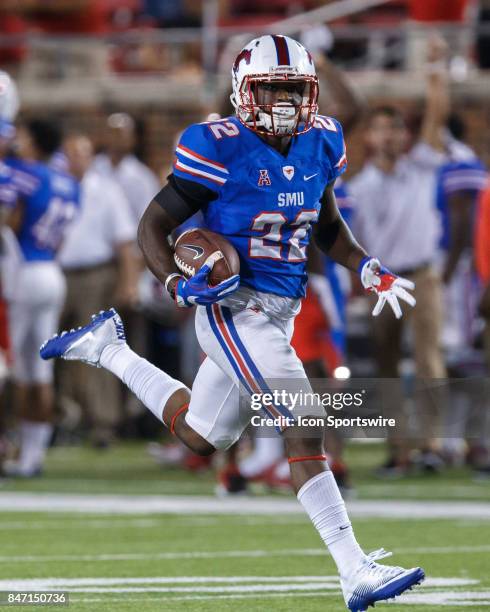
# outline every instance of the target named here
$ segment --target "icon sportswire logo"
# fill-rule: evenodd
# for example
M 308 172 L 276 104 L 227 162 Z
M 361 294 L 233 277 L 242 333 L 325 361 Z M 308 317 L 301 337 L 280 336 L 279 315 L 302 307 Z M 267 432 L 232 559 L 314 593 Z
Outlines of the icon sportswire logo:
M 318 175 L 318 173 L 314 173 L 316 174 L 308 175 L 310 176 L 304 175 L 303 177 L 304 181 L 308 181 Z

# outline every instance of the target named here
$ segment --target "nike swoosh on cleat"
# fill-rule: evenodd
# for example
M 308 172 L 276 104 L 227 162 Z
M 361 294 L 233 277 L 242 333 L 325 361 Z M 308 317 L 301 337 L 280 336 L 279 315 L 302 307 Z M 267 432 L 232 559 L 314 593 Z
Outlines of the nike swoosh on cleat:
M 308 181 L 318 175 L 318 173 L 315 173 L 315 174 L 308 176 L 304 175 L 303 177 L 305 181 Z

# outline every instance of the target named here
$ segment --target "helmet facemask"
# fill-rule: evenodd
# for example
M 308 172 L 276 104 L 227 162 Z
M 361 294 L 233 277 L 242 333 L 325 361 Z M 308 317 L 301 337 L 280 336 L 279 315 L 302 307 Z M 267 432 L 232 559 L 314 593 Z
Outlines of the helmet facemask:
M 239 89 L 232 100 L 236 108 L 238 118 L 246 126 L 259 133 L 276 136 L 295 136 L 306 132 L 311 128 L 318 109 L 317 103 L 318 95 L 318 82 L 316 76 L 297 74 L 277 70 L 276 74 L 260 75 L 245 75 Z M 278 100 L 265 104 L 261 98 L 267 98 L 264 91 L 268 86 L 272 89 L 285 91 L 287 95 L 284 100 Z

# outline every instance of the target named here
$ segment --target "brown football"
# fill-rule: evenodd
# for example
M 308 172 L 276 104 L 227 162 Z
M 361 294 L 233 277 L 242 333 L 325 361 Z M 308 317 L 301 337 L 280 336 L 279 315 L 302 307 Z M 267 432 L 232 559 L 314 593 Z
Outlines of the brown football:
M 234 275 L 239 274 L 240 268 L 239 256 L 232 244 L 221 235 L 203 228 L 195 228 L 187 231 L 180 235 L 175 243 L 174 260 L 179 270 L 188 278 L 193 276 L 211 255 L 215 256 L 217 260 L 210 274 L 209 282 L 212 287 Z

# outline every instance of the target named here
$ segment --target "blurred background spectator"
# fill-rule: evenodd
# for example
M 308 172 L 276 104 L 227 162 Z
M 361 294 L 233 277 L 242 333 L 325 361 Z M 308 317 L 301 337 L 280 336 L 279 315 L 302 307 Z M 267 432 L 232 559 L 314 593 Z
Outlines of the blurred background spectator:
M 18 127 L 15 143 L 16 157 L 6 161 L 12 169 L 12 184 L 17 194 L 17 200 L 10 210 L 6 221 L 17 239 L 19 250 L 15 265 L 11 266 L 9 271 L 12 276 L 8 284 L 9 330 L 13 353 L 12 379 L 14 403 L 20 420 L 19 428 L 20 434 L 19 459 L 4 466 L 7 473 L 24 477 L 36 475 L 42 471 L 45 453 L 53 431 L 55 392 L 53 385 L 53 365 L 42 360 L 36 347 L 57 331 L 66 291 L 65 280 L 56 258 L 65 234 L 79 211 L 79 186 L 74 177 L 50 168 L 47 163 L 61 144 L 61 132 L 56 123 L 35 118 Z
M 159 181 L 153 172 L 134 155 L 137 143 L 136 125 L 132 117 L 126 113 L 113 113 L 107 118 L 105 133 L 102 145 L 103 151 L 96 156 L 93 167 L 95 172 L 103 178 L 107 178 L 116 183 L 128 201 L 133 223 L 136 228 L 148 204 L 158 192 L 160 187 Z M 119 306 L 126 322 L 127 336 L 131 344 L 145 356 L 148 352 L 148 337 L 149 331 L 147 322 L 140 312 L 134 308 L 136 304 L 136 294 L 127 297 Z M 129 413 L 137 414 L 143 411 L 138 401 L 132 394 L 128 394 L 126 406 Z M 139 250 L 135 247 L 133 253 L 138 274 L 144 270 L 144 264 Z
M 366 132 L 366 143 L 371 155 L 364 168 L 347 183 L 355 202 L 353 221 L 354 232 L 369 253 L 373 253 L 395 274 L 411 280 L 415 283 L 416 308 L 403 319 L 396 319 L 387 311 L 372 319 L 376 360 L 378 365 L 378 375 L 382 378 L 396 378 L 400 376 L 401 348 L 403 327 L 409 319 L 412 324 L 415 366 L 419 378 L 440 379 L 446 375 L 441 349 L 442 305 L 442 290 L 440 276 L 435 268 L 439 236 L 437 211 L 435 205 L 436 177 L 438 169 L 445 161 L 446 145 L 443 139 L 443 129 L 449 108 L 446 75 L 442 73 L 429 73 L 427 97 L 420 135 L 416 136 L 416 144 L 406 153 L 409 136 L 403 117 L 397 109 L 390 106 L 376 108 L 369 114 Z M 425 462 L 435 461 L 438 418 L 436 402 L 425 394 L 427 400 L 420 410 L 421 429 L 418 434 L 424 436 L 421 444 Z M 409 468 L 408 418 L 400 431 L 398 427 L 385 468 L 390 474 Z M 443 56 L 441 41 L 433 41 L 431 62 L 441 60 Z M 393 396 L 392 403 L 399 419 L 403 419 L 404 411 L 398 408 L 403 404 Z
M 153 172 L 134 155 L 136 144 L 135 122 L 127 113 L 114 113 L 108 117 L 105 139 L 102 152 L 97 155 L 94 162 L 94 170 L 101 175 L 109 178 L 118 184 L 128 200 L 134 222 L 136 227 L 148 204 L 158 192 L 160 188 L 159 182 Z
M 126 307 L 136 300 L 136 260 L 134 250 L 136 227 L 127 198 L 118 184 L 111 177 L 100 175 L 93 166 L 93 144 L 84 134 L 72 134 L 65 139 L 63 147 L 71 173 L 81 182 L 81 213 L 70 229 L 59 255 L 59 260 L 64 270 L 67 282 L 67 293 L 60 326 L 67 329 L 83 325 L 92 314 L 113 306 Z M 66 421 L 84 424 L 94 445 L 105 448 L 112 440 L 123 417 L 121 406 L 122 398 L 120 386 L 105 370 L 93 368 L 85 368 L 79 363 L 59 362 L 59 401 Z

